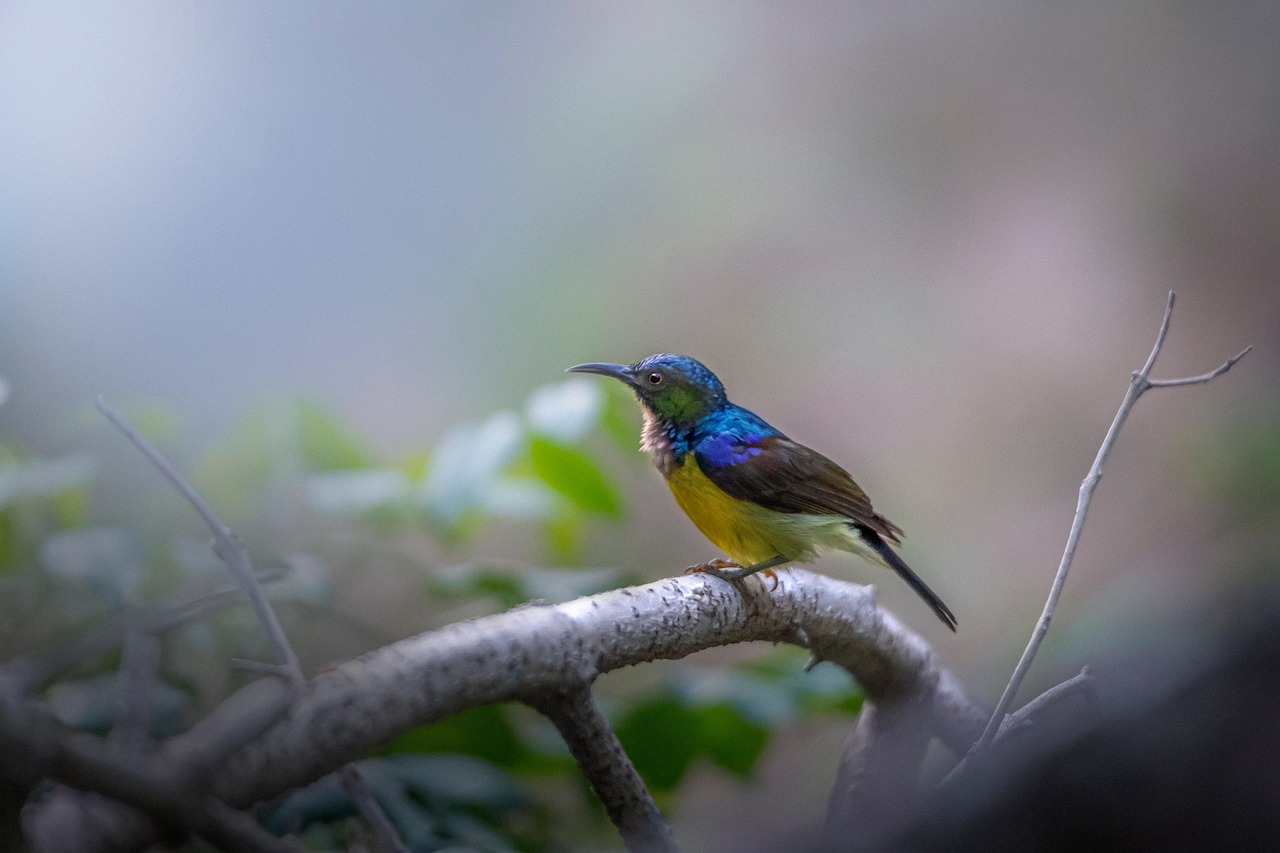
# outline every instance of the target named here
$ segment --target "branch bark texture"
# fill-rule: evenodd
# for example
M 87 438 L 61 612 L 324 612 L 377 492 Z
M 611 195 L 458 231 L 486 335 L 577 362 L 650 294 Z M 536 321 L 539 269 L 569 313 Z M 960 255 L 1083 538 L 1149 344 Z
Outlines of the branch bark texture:
M 707 648 L 748 641 L 785 642 L 809 648 L 816 659 L 830 661 L 848 670 L 864 689 L 869 706 L 911 698 L 919 720 L 950 749 L 962 754 L 977 737 L 987 716 L 940 664 L 928 644 L 875 604 L 873 588 L 794 569 L 779 574 L 779 586 L 770 592 L 764 583 L 747 583 L 745 598 L 728 584 L 706 576 L 685 576 L 612 591 L 552 606 L 525 606 L 500 614 L 446 626 L 385 647 L 317 676 L 284 716 L 212 771 L 212 794 L 232 806 L 242 808 L 314 780 L 408 730 L 477 706 L 518 700 L 541 708 L 588 687 L 602 673 L 649 661 L 682 658 Z M 199 725 L 183 737 L 199 740 Z
M 781 574 L 778 588 L 771 593 L 758 583 L 750 585 L 745 600 L 729 585 L 712 578 L 689 576 L 612 591 L 554 606 L 526 606 L 498 615 L 452 625 L 382 648 L 319 677 L 281 721 L 234 756 L 215 780 L 215 793 L 231 804 L 244 806 L 310 781 L 407 730 L 480 705 L 519 699 L 537 705 L 538 698 L 590 684 L 600 674 L 646 661 L 680 658 L 710 647 L 755 640 L 798 644 L 850 671 L 873 702 L 910 694 L 920 697 L 934 733 L 953 750 L 965 752 L 981 730 L 986 715 L 963 692 L 924 641 L 875 604 L 872 589 L 795 569 Z

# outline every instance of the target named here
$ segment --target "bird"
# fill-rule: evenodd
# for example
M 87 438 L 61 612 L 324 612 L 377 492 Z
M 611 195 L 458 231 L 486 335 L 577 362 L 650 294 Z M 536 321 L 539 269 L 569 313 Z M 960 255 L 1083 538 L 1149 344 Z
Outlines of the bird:
M 689 568 L 738 584 L 751 574 L 815 559 L 821 551 L 834 549 L 853 553 L 892 569 L 922 598 L 945 625 L 955 632 L 958 622 L 950 609 L 892 548 L 901 544 L 902 529 L 874 510 L 866 493 L 843 468 L 817 451 L 791 439 L 753 412 L 729 401 L 721 380 L 700 361 L 685 355 L 659 353 L 628 365 L 596 362 L 568 367 L 568 372 L 604 375 L 621 381 L 635 393 L 643 413 L 641 445 L 664 478 L 679 506 L 696 526 L 729 559 L 717 559 Z

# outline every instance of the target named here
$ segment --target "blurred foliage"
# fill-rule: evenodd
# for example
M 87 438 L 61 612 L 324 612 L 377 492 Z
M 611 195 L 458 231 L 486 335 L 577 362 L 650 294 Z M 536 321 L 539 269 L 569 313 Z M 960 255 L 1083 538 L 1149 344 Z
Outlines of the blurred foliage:
M 833 665 L 821 666 L 806 674 L 803 653 L 799 649 L 777 649 L 772 657 L 726 669 L 709 669 L 678 663 L 665 668 L 661 685 L 628 704 L 623 712 L 616 714 L 617 735 L 640 773 L 655 792 L 669 792 L 677 787 L 695 760 L 706 759 L 738 777 L 748 777 L 768 742 L 770 733 L 806 714 L 821 713 L 856 714 L 861 705 L 861 694 L 852 689 L 847 674 Z
M 361 761 L 356 763 L 369 789 L 410 851 L 418 853 L 443 850 L 500 852 L 545 849 L 550 819 L 545 809 L 538 806 L 509 774 L 482 758 L 467 755 L 442 753 L 429 755 L 403 754 Z M 271 830 L 281 835 L 303 831 L 316 823 L 334 825 L 357 814 L 334 773 L 291 793 L 259 809 L 260 820 Z
M 281 401 L 255 409 L 231 435 L 211 450 L 193 478 L 205 498 L 252 545 L 258 570 L 274 574 L 268 590 L 297 638 L 313 623 L 324 637 L 358 630 L 360 614 L 343 611 L 338 588 L 360 572 L 408 572 L 420 593 L 419 610 L 450 621 L 459 607 L 489 613 L 531 601 L 560 602 L 634 581 L 621 566 L 579 567 L 583 534 L 595 522 L 621 520 L 627 505 L 612 468 L 635 457 L 634 408 L 623 392 L 578 377 L 533 391 L 522 409 L 503 411 L 451 430 L 431 446 L 411 449 L 398 459 L 381 459 L 336 413 L 307 401 Z M 91 490 L 96 464 L 87 456 L 40 460 L 9 444 L 0 444 L 0 589 L 6 656 L 57 654 L 93 625 L 118 622 L 140 607 L 170 607 L 229 584 L 206 539 L 182 535 L 154 543 L 133 530 L 99 523 Z M 549 850 L 575 846 L 594 833 L 606 847 L 613 835 L 550 722 L 523 705 L 475 708 L 402 735 L 360 766 L 376 795 L 412 850 Z M 638 689 L 626 689 L 626 675 L 607 680 L 596 696 L 636 766 L 667 808 L 678 808 L 678 790 L 691 768 L 703 763 L 738 778 L 750 778 L 776 730 L 808 714 L 856 714 L 861 699 L 843 671 L 826 665 L 805 673 L 803 653 L 780 647 L 758 661 L 718 669 L 665 663 Z M 250 676 L 230 670 L 228 659 L 267 653 L 249 608 L 231 608 L 174 624 L 163 636 L 165 663 L 147 700 L 156 736 L 178 732 Z M 108 644 L 69 666 L 45 666 L 62 677 L 44 691 L 53 710 L 65 724 L 102 734 L 112 729 L 120 702 L 117 648 Z M 263 807 L 259 816 L 275 832 L 298 831 L 314 849 L 346 845 L 354 813 L 335 777 L 328 777 Z M 531 525 L 545 545 L 548 565 L 477 558 L 468 551 L 481 533 Z M 153 405 L 139 415 L 149 433 L 170 442 L 179 421 Z M 346 657 L 395 637 L 368 633 L 337 648 Z M 42 627 L 35 638 L 22 635 L 34 622 Z
M 1273 576 L 1275 555 L 1280 552 L 1280 405 L 1271 402 L 1227 423 L 1218 424 L 1182 451 L 1187 468 L 1206 492 L 1210 495 L 1217 510 L 1217 523 L 1224 536 L 1227 560 L 1248 575 Z

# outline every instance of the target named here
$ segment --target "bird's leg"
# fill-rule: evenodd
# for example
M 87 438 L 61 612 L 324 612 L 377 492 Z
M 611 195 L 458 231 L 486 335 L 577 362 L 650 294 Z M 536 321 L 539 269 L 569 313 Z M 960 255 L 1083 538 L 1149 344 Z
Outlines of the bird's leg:
M 718 559 L 687 569 L 685 573 L 707 573 L 728 582 L 745 595 L 745 589 L 742 585 L 744 579 L 754 573 L 761 572 L 772 581 L 771 592 L 777 588 L 778 580 L 773 568 L 791 561 L 791 559 L 779 554 L 770 559 L 745 567 L 728 560 Z
M 722 579 L 732 582 L 741 580 L 757 572 L 764 572 L 775 581 L 774 587 L 776 588 L 776 575 L 771 569 L 791 561 L 791 559 L 782 555 L 776 555 L 769 559 L 746 567 L 734 566 L 717 567 L 713 570 L 709 568 L 703 570 Z
M 704 563 L 689 567 L 685 570 L 684 574 L 705 573 L 712 574 L 718 577 L 722 576 L 722 570 L 729 569 L 741 569 L 742 567 L 737 563 L 727 559 L 717 558 Z

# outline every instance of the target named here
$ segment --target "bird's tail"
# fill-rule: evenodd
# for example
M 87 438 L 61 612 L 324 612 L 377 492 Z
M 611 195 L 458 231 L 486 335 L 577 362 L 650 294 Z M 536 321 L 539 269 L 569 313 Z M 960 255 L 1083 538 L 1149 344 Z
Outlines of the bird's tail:
M 855 526 L 864 542 L 891 568 L 929 605 L 941 621 L 954 632 L 957 627 L 957 620 L 949 608 L 905 562 L 877 532 L 861 525 Z

